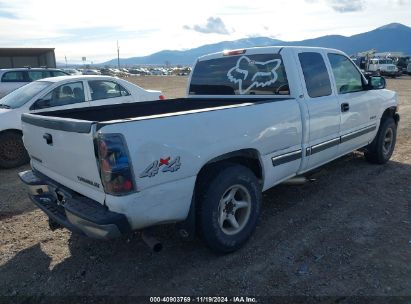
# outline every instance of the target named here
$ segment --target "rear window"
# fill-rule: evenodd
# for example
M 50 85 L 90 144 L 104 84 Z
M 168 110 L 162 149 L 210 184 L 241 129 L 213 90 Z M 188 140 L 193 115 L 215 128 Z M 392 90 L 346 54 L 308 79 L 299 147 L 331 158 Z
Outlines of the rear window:
M 11 72 L 6 72 L 2 77 L 1 81 L 4 82 L 26 82 L 23 71 L 9 71 Z
M 288 82 L 286 73 L 281 55 L 277 54 L 258 54 L 252 55 L 233 56 L 201 61 L 197 63 L 192 74 L 189 92 L 190 95 L 290 95 Z
M 127 96 L 131 94 L 125 89 L 117 83 L 110 81 L 102 81 L 98 80 L 98 81 L 93 80 L 88 82 L 89 84 L 91 95 L 93 101 L 96 100 L 112 98 Z

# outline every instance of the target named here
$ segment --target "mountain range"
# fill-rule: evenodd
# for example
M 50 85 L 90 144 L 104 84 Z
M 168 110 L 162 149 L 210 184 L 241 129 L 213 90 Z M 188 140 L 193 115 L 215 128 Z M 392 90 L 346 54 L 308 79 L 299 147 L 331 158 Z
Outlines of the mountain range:
M 396 52 L 403 52 L 411 55 L 411 28 L 402 24 L 396 23 L 391 23 L 371 31 L 347 37 L 340 35 L 329 35 L 307 40 L 297 41 L 283 41 L 265 37 L 258 37 L 246 38 L 233 41 L 225 41 L 213 44 L 204 45 L 196 48 L 185 50 L 164 50 L 147 56 L 127 58 L 121 58 L 120 62 L 122 66 L 161 64 L 162 65 L 167 62 L 173 65 L 192 65 L 199 56 L 228 49 L 248 48 L 249 47 L 277 45 L 288 46 L 315 46 L 339 49 L 350 55 L 366 50 L 375 49 L 379 52 L 385 52 L 389 51 Z M 113 59 L 103 63 L 101 65 L 117 66 L 117 59 Z

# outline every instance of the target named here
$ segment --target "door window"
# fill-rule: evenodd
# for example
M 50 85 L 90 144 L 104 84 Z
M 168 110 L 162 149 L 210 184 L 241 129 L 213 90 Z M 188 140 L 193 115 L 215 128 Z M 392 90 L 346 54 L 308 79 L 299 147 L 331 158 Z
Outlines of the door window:
M 96 100 L 112 98 L 126 96 L 130 95 L 128 91 L 117 83 L 116 82 L 108 81 L 94 80 L 92 81 L 88 81 L 90 89 L 91 97 L 93 101 Z
M 353 92 L 357 92 L 363 90 L 362 77 L 360 73 L 356 68 L 352 62 L 346 57 L 342 55 L 329 53 L 327 58 L 329 58 L 336 83 L 337 91 L 339 94 L 343 94 Z
M 325 63 L 321 54 L 316 52 L 305 52 L 299 54 L 299 58 L 300 62 L 303 72 L 307 90 L 309 97 L 313 98 L 331 95 L 332 92 L 330 79 Z
M 36 106 L 37 109 L 41 109 L 46 108 L 60 106 L 85 102 L 85 98 L 83 84 L 82 82 L 75 82 L 71 83 L 67 83 L 60 86 L 56 88 L 49 93 L 41 100 L 37 101 Z

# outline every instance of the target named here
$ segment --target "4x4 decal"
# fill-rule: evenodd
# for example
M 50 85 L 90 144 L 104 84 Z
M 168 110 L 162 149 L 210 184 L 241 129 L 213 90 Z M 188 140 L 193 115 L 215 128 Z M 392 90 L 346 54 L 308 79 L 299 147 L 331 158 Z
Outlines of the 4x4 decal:
M 235 66 L 228 71 L 227 76 L 230 81 L 235 83 L 239 85 L 239 94 L 246 94 L 250 90 L 255 87 L 265 87 L 270 85 L 276 82 L 278 78 L 277 70 L 281 63 L 281 59 L 275 59 L 263 62 L 259 62 L 254 60 L 249 59 L 247 56 L 241 56 L 238 60 Z M 243 87 L 243 82 L 252 83 L 247 87 Z
M 180 169 L 181 165 L 180 158 L 180 156 L 178 156 L 172 160 L 171 157 L 164 158 L 160 158 L 160 160 L 157 160 L 153 162 L 141 173 L 139 177 L 141 178 L 148 177 L 152 177 L 158 174 L 158 173 L 161 167 L 161 172 L 175 172 Z

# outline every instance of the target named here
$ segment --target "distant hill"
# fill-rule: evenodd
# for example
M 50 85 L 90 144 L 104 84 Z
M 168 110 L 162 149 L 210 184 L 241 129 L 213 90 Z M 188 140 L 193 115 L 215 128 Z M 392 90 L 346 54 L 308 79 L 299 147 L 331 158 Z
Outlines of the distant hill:
M 163 64 L 167 61 L 173 65 L 179 64 L 188 65 L 192 65 L 197 57 L 210 53 L 221 51 L 225 49 L 233 49 L 260 46 L 278 45 L 289 46 L 313 46 L 333 48 L 341 50 L 351 55 L 356 53 L 374 48 L 379 52 L 394 51 L 403 52 L 407 54 L 411 54 L 411 28 L 398 23 L 393 23 L 378 28 L 374 30 L 348 37 L 339 35 L 330 35 L 317 38 L 299 41 L 288 42 L 264 37 L 257 37 L 241 39 L 233 41 L 225 41 L 214 44 L 210 44 L 187 50 L 182 51 L 174 50 L 165 50 L 146 56 L 141 57 L 121 58 L 121 64 L 126 66 L 150 64 Z M 117 59 L 113 59 L 100 65 L 117 65 Z

